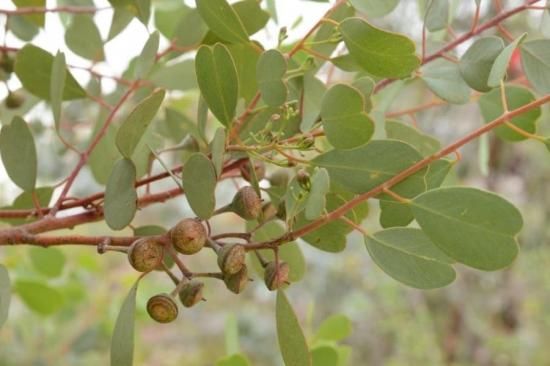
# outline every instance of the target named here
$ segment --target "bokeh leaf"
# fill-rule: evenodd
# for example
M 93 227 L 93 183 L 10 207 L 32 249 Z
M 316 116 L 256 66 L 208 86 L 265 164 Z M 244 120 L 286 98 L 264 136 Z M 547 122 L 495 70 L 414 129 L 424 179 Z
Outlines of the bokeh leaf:
M 8 272 L 4 266 L 0 264 L 0 330 L 8 318 L 11 299 L 11 284 Z
M 159 34 L 157 30 L 150 35 L 143 48 L 137 60 L 135 68 L 135 78 L 141 78 L 145 77 L 149 73 L 155 62 L 158 49 L 159 45 Z
M 534 86 L 536 90 L 542 93 L 550 93 L 550 39 L 539 39 L 525 42 L 520 46 L 522 65 L 526 76 L 530 83 Z
M 44 100 L 50 100 L 50 96 L 51 74 L 53 62 L 53 56 L 45 50 L 31 44 L 26 44 L 17 54 L 15 64 L 15 73 L 25 88 L 31 93 Z M 66 81 L 63 96 L 63 100 L 69 100 L 82 98 L 86 96 L 85 92 L 70 73 L 67 70 Z
M 50 95 L 50 101 L 56 130 L 59 130 L 59 127 L 61 115 L 61 111 L 63 96 L 63 92 L 65 84 L 66 78 L 66 66 L 65 57 L 62 52 L 58 52 L 55 57 L 52 66 L 51 76 Z
M 29 250 L 29 256 L 34 267 L 37 271 L 46 276 L 51 277 L 56 277 L 60 276 L 63 270 L 66 260 L 64 253 L 60 250 L 56 248 L 46 248 L 34 247 Z
M 57 311 L 62 305 L 64 301 L 61 293 L 56 289 L 44 283 L 30 280 L 17 280 L 14 285 L 14 289 L 25 304 L 32 310 L 42 315 L 50 315 Z
M 399 0 L 350 0 L 351 4 L 355 8 L 359 11 L 364 13 L 368 16 L 374 18 L 383 16 L 389 14 L 399 4 Z
M 352 325 L 350 319 L 346 316 L 341 314 L 337 314 L 329 317 L 324 320 L 319 327 L 316 332 L 314 338 L 316 340 L 337 341 L 341 341 L 351 335 L 352 329 Z
M 488 80 L 488 86 L 496 88 L 500 86 L 500 82 L 504 79 L 506 75 L 506 71 L 513 54 L 516 49 L 521 43 L 525 37 L 526 37 L 527 33 L 525 33 L 517 38 L 511 43 L 502 50 L 495 60 L 490 72 Z
M 15 116 L 10 125 L 4 125 L 0 131 L 0 152 L 3 164 L 6 171 L 11 180 L 22 189 L 30 192 L 35 188 L 37 172 L 37 156 L 35 144 L 33 136 L 26 122 L 21 117 Z
M 65 33 L 65 41 L 70 50 L 76 54 L 86 59 L 93 61 L 103 61 L 105 58 L 101 36 L 92 16 L 83 14 L 78 14 L 73 16 L 71 24 Z

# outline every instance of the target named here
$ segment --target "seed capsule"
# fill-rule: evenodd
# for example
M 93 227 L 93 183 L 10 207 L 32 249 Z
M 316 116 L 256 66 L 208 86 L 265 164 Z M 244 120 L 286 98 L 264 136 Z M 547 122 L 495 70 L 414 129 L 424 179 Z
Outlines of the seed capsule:
M 164 256 L 164 248 L 161 244 L 150 238 L 141 238 L 132 243 L 127 254 L 130 263 L 134 269 L 140 272 L 147 272 L 153 270 L 162 263 Z
M 262 161 L 257 161 L 253 162 L 249 160 L 240 166 L 240 171 L 242 178 L 249 182 L 253 181 L 253 171 L 257 180 L 257 181 L 261 181 L 265 176 L 265 165 Z
M 182 304 L 186 307 L 191 307 L 199 302 L 203 300 L 203 291 L 204 283 L 196 280 L 192 280 L 183 286 L 179 293 L 179 297 Z
M 276 262 L 272 261 L 273 262 L 269 262 L 265 268 L 264 276 L 264 280 L 268 289 L 271 291 L 277 290 L 283 286 L 288 282 L 290 267 L 286 262 L 279 262 L 278 267 Z
M 201 250 L 204 246 L 206 242 L 207 236 L 206 230 L 199 220 L 188 218 L 182 220 L 171 229 L 170 234 L 172 243 L 175 249 L 180 252 L 187 255 L 194 254 Z
M 150 298 L 147 303 L 147 311 L 151 318 L 160 323 L 168 323 L 173 321 L 177 318 L 178 314 L 178 309 L 177 305 L 171 296 L 167 294 L 159 294 Z
M 240 271 L 244 267 L 246 258 L 246 253 L 245 249 L 242 245 L 238 244 L 227 244 L 218 250 L 218 263 L 219 267 L 224 274 L 234 274 Z
M 232 211 L 246 220 L 252 220 L 258 218 L 262 210 L 262 203 L 260 198 L 253 187 L 247 186 L 240 189 L 235 196 L 232 201 L 230 205 Z
M 241 293 L 245 289 L 248 284 L 249 280 L 248 275 L 248 270 L 246 266 L 243 266 L 239 272 L 230 275 L 226 274 L 223 279 L 226 286 L 231 292 L 237 294 Z

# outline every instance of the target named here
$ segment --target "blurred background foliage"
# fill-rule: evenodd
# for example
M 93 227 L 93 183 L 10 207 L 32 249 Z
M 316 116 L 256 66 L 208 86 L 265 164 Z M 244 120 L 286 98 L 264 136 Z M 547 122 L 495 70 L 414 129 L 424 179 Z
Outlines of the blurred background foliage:
M 550 348 L 546 346 L 550 336 L 550 250 L 547 243 L 550 237 L 550 170 L 547 163 L 549 154 L 542 145 L 531 142 L 505 145 L 492 135 L 462 150 L 462 159 L 446 184 L 462 183 L 494 190 L 520 207 L 526 221 L 521 237 L 522 253 L 511 268 L 495 273 L 483 273 L 458 267 L 459 275 L 455 283 L 443 290 L 421 291 L 408 288 L 391 279 L 371 262 L 359 234 L 350 234 L 346 251 L 336 255 L 322 252 L 302 244 L 308 270 L 303 280 L 289 288 L 288 293 L 316 356 L 330 364 L 332 346 L 337 345 L 342 365 L 550 365 Z M 137 276 L 123 255 L 115 253 L 99 256 L 93 248 L 69 247 L 52 250 L 22 247 L 2 247 L 0 259 L 8 268 L 17 293 L 11 306 L 9 319 L 0 333 L 0 365 L 10 366 L 75 365 L 108 365 L 110 338 L 116 316 L 126 294 Z M 171 283 L 159 272 L 142 281 L 138 294 L 135 365 L 214 365 L 225 356 L 241 351 L 253 365 L 281 365 L 274 323 L 274 294 L 267 292 L 259 276 L 240 297 L 229 293 L 219 281 L 208 281 L 205 304 L 185 310 L 176 322 L 169 325 L 155 324 L 145 313 L 146 300 L 153 294 L 171 290 Z M 415 114 L 414 121 L 422 130 L 449 142 L 483 123 L 477 103 L 462 106 L 440 106 Z M 38 111 L 30 119 L 37 142 L 40 159 L 39 175 L 42 187 L 55 183 L 66 175 L 72 161 Z M 419 41 L 422 24 L 417 1 L 403 1 L 390 15 L 373 20 L 381 27 L 405 33 Z M 136 225 L 158 225 L 170 227 L 183 217 L 191 215 L 184 196 L 137 213 Z M 541 23 L 541 12 L 525 12 L 506 21 L 506 29 L 516 37 L 524 32 L 544 36 L 550 25 Z M 414 82 L 396 93 L 390 112 L 430 102 L 432 97 L 421 82 Z M 84 137 L 100 118 L 97 108 L 74 103 L 65 113 L 73 118 L 74 126 L 68 132 Z M 469 30 L 474 2 L 454 1 L 455 19 L 452 26 L 457 34 Z M 321 9 L 327 5 L 294 1 L 292 21 L 307 22 L 308 11 Z M 84 170 L 76 186 L 78 196 L 100 191 L 89 170 Z M 0 205 L 11 205 L 17 193 L 7 180 L 0 182 Z M 195 108 L 184 93 L 173 109 L 193 120 Z M 213 220 L 213 227 L 220 231 L 243 224 L 237 218 L 224 216 Z M 110 232 L 106 225 L 99 223 L 76 228 L 73 232 L 85 235 Z M 214 257 L 209 252 L 195 256 L 192 266 L 198 268 L 214 266 Z M 378 228 L 378 208 L 375 202 L 364 225 L 371 230 Z M 492 1 L 483 1 L 482 16 L 489 17 L 497 12 Z M 539 124 L 541 135 L 550 132 L 547 107 Z M 217 200 L 222 204 L 230 200 L 225 195 L 223 182 Z M 522 1 L 501 1 L 506 8 L 516 5 Z M 346 74 L 335 74 L 332 79 L 345 78 Z M 288 11 L 288 6 L 279 5 L 279 11 Z M 459 56 L 467 47 L 466 43 L 458 51 Z M 427 47 L 437 49 L 437 41 Z

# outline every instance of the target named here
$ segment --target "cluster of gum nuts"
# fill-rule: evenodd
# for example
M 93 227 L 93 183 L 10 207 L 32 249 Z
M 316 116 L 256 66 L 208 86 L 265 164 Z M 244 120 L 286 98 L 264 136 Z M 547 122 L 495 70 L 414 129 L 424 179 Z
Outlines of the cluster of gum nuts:
M 134 241 L 127 251 L 128 260 L 134 269 L 140 272 L 147 272 L 164 267 L 164 251 L 178 252 L 185 255 L 194 255 L 207 245 L 217 253 L 217 263 L 221 271 L 214 276 L 222 280 L 230 291 L 237 294 L 241 293 L 250 281 L 246 264 L 246 245 L 237 243 L 217 243 L 210 239 L 204 226 L 198 218 L 186 218 L 178 222 L 167 234 L 170 240 L 164 242 L 155 237 L 143 237 Z M 193 278 L 192 274 L 185 274 L 181 281 L 168 270 L 167 272 L 177 287 L 169 294 L 165 293 L 157 294 L 149 299 L 147 305 L 147 312 L 156 322 L 167 323 L 174 321 L 178 315 L 178 306 L 176 301 L 178 297 L 183 307 L 191 307 L 203 300 L 203 293 L 204 283 Z M 255 189 L 249 186 L 245 186 L 238 191 L 230 204 L 216 211 L 219 212 L 233 212 L 247 220 L 257 219 L 262 211 L 262 202 Z M 282 261 L 261 262 L 264 269 L 264 280 L 268 289 L 273 291 L 288 283 L 289 269 L 288 264 Z

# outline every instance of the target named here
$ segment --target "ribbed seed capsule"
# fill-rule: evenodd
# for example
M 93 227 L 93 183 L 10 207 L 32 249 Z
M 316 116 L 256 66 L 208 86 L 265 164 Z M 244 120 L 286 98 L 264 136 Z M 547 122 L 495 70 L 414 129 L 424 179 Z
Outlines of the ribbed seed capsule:
M 286 262 L 279 262 L 279 265 L 274 261 L 269 262 L 265 268 L 264 276 L 264 280 L 268 289 L 271 291 L 277 290 L 283 286 L 288 282 L 290 267 Z
M 226 274 L 223 279 L 226 286 L 230 291 L 236 294 L 240 293 L 245 289 L 248 284 L 249 280 L 248 275 L 248 270 L 246 266 L 242 266 L 244 267 L 238 272 L 234 274 Z
M 262 210 L 262 202 L 255 189 L 249 186 L 247 186 L 242 188 L 237 192 L 232 201 L 230 205 L 232 211 L 246 220 L 252 220 L 258 218 Z
M 192 280 L 185 284 L 182 288 L 179 293 L 179 297 L 182 304 L 186 307 L 191 307 L 199 302 L 203 300 L 203 291 L 204 283 L 196 280 Z
M 162 263 L 164 256 L 164 249 L 163 245 L 152 239 L 148 238 L 140 238 L 131 245 L 127 253 L 129 262 L 136 271 L 143 272 L 147 272 L 155 269 Z
M 227 244 L 218 250 L 218 263 L 219 267 L 224 274 L 234 274 L 240 271 L 244 267 L 246 258 L 246 252 L 244 246 L 237 244 Z
M 177 305 L 170 295 L 166 294 L 159 294 L 150 298 L 147 303 L 147 311 L 151 318 L 160 323 L 168 323 L 174 321 L 177 317 L 178 313 L 178 309 Z
M 187 255 L 194 254 L 201 250 L 205 245 L 207 238 L 207 233 L 204 227 L 199 220 L 188 218 L 180 221 L 170 230 L 170 235 L 172 243 L 175 249 L 180 252 Z

